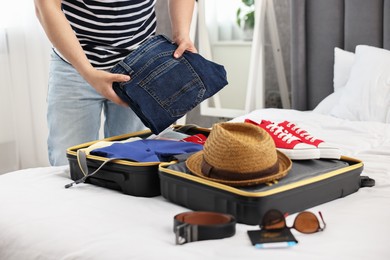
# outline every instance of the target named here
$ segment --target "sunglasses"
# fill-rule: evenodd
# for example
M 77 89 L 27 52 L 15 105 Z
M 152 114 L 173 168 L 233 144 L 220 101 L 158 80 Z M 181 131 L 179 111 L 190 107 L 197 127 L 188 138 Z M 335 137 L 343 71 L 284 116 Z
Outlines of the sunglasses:
M 302 233 L 309 234 L 322 231 L 326 228 L 326 224 L 321 213 L 322 212 L 318 212 L 319 215 L 323 224 L 323 227 L 320 226 L 320 221 L 314 213 L 307 211 L 299 212 L 295 219 L 292 227 L 288 227 L 286 223 L 286 219 L 284 214 L 278 210 L 272 209 L 265 213 L 264 217 L 263 217 L 261 225 L 260 224 L 261 229 L 272 231 L 273 230 L 278 230 L 286 228 L 291 229 L 293 228 L 298 231 Z

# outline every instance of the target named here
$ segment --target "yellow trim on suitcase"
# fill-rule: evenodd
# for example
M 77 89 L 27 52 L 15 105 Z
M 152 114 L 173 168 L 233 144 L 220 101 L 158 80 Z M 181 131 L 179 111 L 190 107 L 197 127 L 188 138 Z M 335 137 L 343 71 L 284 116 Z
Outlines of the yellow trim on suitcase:
M 357 159 L 345 156 L 342 156 L 340 160 L 347 161 L 354 163 L 352 165 L 323 174 L 322 175 L 313 177 L 288 184 L 265 191 L 255 192 L 250 192 L 246 191 L 230 186 L 203 179 L 199 177 L 185 173 L 166 168 L 164 168 L 176 162 L 164 163 L 159 165 L 159 171 L 183 178 L 191 180 L 195 182 L 221 189 L 238 195 L 249 197 L 264 197 L 290 190 L 295 188 L 314 183 L 336 176 L 344 173 L 350 171 L 363 167 L 363 162 Z

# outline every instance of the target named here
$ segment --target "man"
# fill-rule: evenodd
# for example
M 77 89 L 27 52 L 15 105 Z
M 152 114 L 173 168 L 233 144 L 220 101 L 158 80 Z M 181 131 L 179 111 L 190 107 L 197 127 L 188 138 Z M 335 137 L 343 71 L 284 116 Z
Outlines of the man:
M 66 149 L 71 146 L 88 141 L 96 140 L 99 134 L 101 111 L 104 111 L 106 119 L 104 129 L 105 137 L 117 135 L 140 130 L 144 127 L 142 123 L 126 104 L 116 94 L 112 88 L 112 82 L 124 82 L 130 80 L 129 75 L 113 74 L 108 71 L 115 63 L 121 60 L 148 38 L 155 33 L 156 26 L 155 7 L 155 0 L 34 0 L 37 16 L 47 36 L 53 45 L 53 51 L 49 77 L 49 86 L 47 99 L 48 107 L 47 115 L 49 130 L 48 144 L 49 160 L 52 165 L 67 165 L 66 154 Z M 185 51 L 197 52 L 190 39 L 189 33 L 194 4 L 194 0 L 169 0 L 169 8 L 170 12 L 173 38 L 178 47 L 174 54 L 177 59 Z

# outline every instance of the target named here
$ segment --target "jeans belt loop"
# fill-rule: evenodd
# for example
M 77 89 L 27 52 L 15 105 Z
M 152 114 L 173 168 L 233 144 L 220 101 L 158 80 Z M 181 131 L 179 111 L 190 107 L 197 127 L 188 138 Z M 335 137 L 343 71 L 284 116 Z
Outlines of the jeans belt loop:
M 129 66 L 122 60 L 119 62 L 117 63 L 123 68 L 123 70 L 124 68 L 128 75 L 132 74 L 133 71 L 130 66 Z

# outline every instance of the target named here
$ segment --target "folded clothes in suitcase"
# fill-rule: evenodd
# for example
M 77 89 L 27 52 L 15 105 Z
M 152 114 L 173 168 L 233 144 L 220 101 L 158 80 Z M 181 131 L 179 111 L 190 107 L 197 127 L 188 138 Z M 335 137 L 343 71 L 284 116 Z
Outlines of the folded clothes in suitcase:
M 202 150 L 192 155 L 180 162 L 164 163 L 159 166 L 159 172 L 162 196 L 172 202 L 186 207 L 193 210 L 212 211 L 230 214 L 236 217 L 238 223 L 259 224 L 265 212 L 275 208 L 283 212 L 293 213 L 357 192 L 362 185 L 361 174 L 363 167 L 363 163 L 356 159 L 342 156 L 340 160 L 330 159 L 290 160 L 276 149 L 271 138 L 262 128 L 246 123 L 223 123 L 214 125 Z
M 121 159 L 112 160 L 106 157 L 89 154 L 84 159 L 77 155 L 79 151 L 85 149 L 103 141 L 112 142 L 120 142 L 132 138 L 146 139 L 155 135 L 149 130 L 136 132 L 95 141 L 77 145 L 66 150 L 70 168 L 70 177 L 75 182 L 84 178 L 86 183 L 88 183 L 107 188 L 117 190 L 129 195 L 147 197 L 151 197 L 160 195 L 160 183 L 158 173 L 158 167 L 161 162 L 140 162 Z M 181 133 L 190 136 L 196 136 L 199 134 L 208 135 L 209 129 L 198 127 L 194 125 L 186 125 L 182 126 L 178 125 L 169 129 L 176 133 Z M 90 173 L 98 171 L 90 177 L 86 177 L 86 172 Z M 88 170 L 83 170 L 83 163 Z M 67 185 L 69 188 L 71 185 Z

